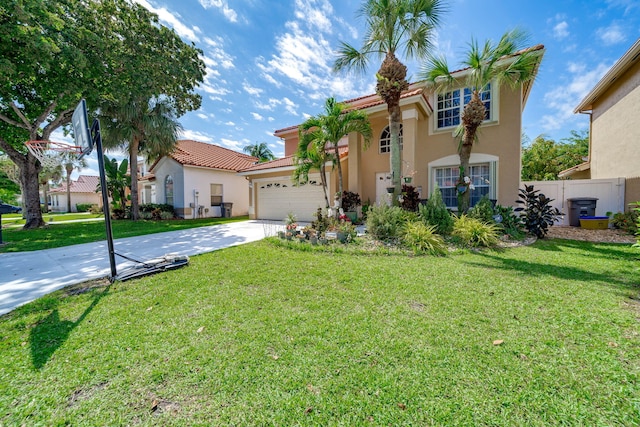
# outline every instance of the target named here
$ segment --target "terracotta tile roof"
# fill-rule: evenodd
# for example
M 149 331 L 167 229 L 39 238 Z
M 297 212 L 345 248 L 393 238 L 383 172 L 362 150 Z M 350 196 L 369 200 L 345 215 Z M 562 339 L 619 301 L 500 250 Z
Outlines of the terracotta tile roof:
M 247 168 L 238 172 L 250 172 L 263 170 L 268 169 L 274 169 L 294 166 L 293 159 L 293 154 L 285 157 L 271 161 L 267 162 L 259 163 Z M 341 160 L 348 155 L 348 146 L 339 146 L 339 153 Z
M 193 166 L 234 171 L 238 171 L 253 165 L 258 159 L 252 156 L 234 151 L 217 145 L 190 140 L 178 140 L 175 151 L 168 156 L 183 165 Z M 151 166 L 150 171 L 154 168 L 157 163 L 157 161 Z
M 80 175 L 77 181 L 71 181 L 70 188 L 70 193 L 95 193 L 100 179 L 98 176 L 94 176 Z M 51 193 L 66 193 L 67 190 L 65 182 L 61 186 L 50 190 Z

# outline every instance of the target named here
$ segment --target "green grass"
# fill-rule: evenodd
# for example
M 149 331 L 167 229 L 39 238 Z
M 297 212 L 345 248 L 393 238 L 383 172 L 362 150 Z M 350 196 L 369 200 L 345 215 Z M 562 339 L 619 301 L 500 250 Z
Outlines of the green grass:
M 45 228 L 28 230 L 10 228 L 2 230 L 2 234 L 4 245 L 0 246 L 0 252 L 10 252 L 31 251 L 106 240 L 105 224 L 101 220 L 91 222 L 79 222 L 60 224 L 51 224 Z M 248 220 L 247 216 L 230 218 L 210 218 L 183 220 L 161 220 L 157 221 L 149 220 L 130 221 L 126 220 L 112 221 L 113 239 L 206 226 L 230 222 Z
M 60 291 L 22 307 L 0 319 L 0 425 L 151 425 L 174 426 L 211 425 L 336 425 L 513 426 L 584 425 L 631 426 L 640 424 L 640 353 L 638 251 L 631 246 L 552 240 L 512 250 L 457 253 L 448 257 L 424 257 L 347 255 L 335 252 L 299 251 L 264 241 L 194 257 L 186 268 L 106 287 Z
M 75 220 L 87 220 L 99 218 L 103 218 L 103 213 L 92 214 L 94 213 L 46 213 L 42 214 L 43 220 L 48 223 L 57 223 Z M 25 221 L 22 216 L 22 214 L 9 214 L 2 216 L 2 225 L 7 226 L 14 225 L 12 226 L 24 225 Z

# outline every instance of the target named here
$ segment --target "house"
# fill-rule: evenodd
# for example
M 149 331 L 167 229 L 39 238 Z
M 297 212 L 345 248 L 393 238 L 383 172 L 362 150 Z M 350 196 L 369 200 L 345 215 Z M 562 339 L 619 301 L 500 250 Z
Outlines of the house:
M 100 192 L 96 192 L 98 187 L 100 178 L 96 176 L 80 175 L 76 181 L 71 181 L 70 187 L 71 205 L 71 212 L 78 212 L 77 207 L 78 204 L 86 204 L 102 206 L 102 196 Z M 66 182 L 61 185 L 49 191 L 49 195 L 51 202 L 51 211 L 56 212 L 67 212 L 67 191 Z
M 587 161 L 560 173 L 560 178 L 588 179 L 625 178 L 625 206 L 640 199 L 640 146 L 640 39 L 638 39 L 593 88 L 575 109 L 575 113 L 589 114 L 590 120 L 590 133 L 589 156 Z
M 425 81 L 412 84 L 401 96 L 402 123 L 401 127 L 402 149 L 402 173 L 419 192 L 421 198 L 428 198 L 436 184 L 441 188 L 445 203 L 453 210 L 457 209 L 456 184 L 459 174 L 458 140 L 454 133 L 467 100 L 468 88 L 462 87 L 436 94 Z M 472 195 L 472 205 L 485 194 L 504 205 L 513 205 L 518 196 L 520 181 L 520 155 L 522 114 L 533 83 L 526 83 L 515 89 L 491 83 L 481 95 L 488 109 L 488 117 L 479 130 L 479 141 L 472 152 L 470 176 L 475 186 Z M 291 177 L 294 167 L 293 158 L 298 142 L 298 125 L 276 130 L 275 135 L 284 140 L 285 158 L 251 166 L 239 172 L 250 180 L 251 202 L 249 209 L 251 218 L 281 220 L 291 211 L 301 220 L 310 222 L 318 207 L 324 207 L 325 203 L 318 173 L 310 174 L 309 184 L 294 187 Z M 344 101 L 350 106 L 368 112 L 374 136 L 365 150 L 362 137 L 355 134 L 347 135 L 341 142 L 340 160 L 342 164 L 344 188 L 360 195 L 363 202 L 385 203 L 388 197 L 386 189 L 391 184 L 390 165 L 390 136 L 387 106 L 377 94 Z M 334 171 L 326 174 L 330 194 L 337 192 L 337 177 Z M 542 44 L 529 49 L 539 52 L 540 61 L 545 50 Z M 462 78 L 469 70 L 459 70 L 453 74 Z
M 224 215 L 223 203 L 232 203 L 231 207 L 233 216 L 247 215 L 249 211 L 249 201 L 248 180 L 236 172 L 247 168 L 258 162 L 257 158 L 215 145 L 191 140 L 180 140 L 172 153 L 157 160 L 141 178 L 141 199 L 145 202 L 155 200 L 156 203 L 164 203 L 174 206 L 177 215 L 184 218 L 211 217 L 219 217 Z

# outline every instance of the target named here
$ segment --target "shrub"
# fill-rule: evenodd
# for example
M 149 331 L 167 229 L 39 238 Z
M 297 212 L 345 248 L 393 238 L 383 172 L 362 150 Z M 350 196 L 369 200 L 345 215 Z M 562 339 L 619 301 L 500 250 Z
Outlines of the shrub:
M 455 218 L 452 234 L 462 245 L 473 247 L 488 247 L 495 246 L 499 240 L 499 228 L 495 223 L 491 224 L 484 223 L 480 220 L 464 215 Z
M 631 234 L 636 234 L 639 228 L 638 229 L 637 223 L 640 218 L 640 213 L 636 208 L 624 213 L 619 212 L 613 215 L 612 223 L 613 227 L 623 230 Z
M 371 207 L 371 203 L 370 200 L 367 200 L 362 206 L 361 213 L 362 211 L 362 217 L 363 221 L 366 221 L 368 212 L 369 211 Z
M 417 212 L 420 200 L 419 198 L 419 194 L 416 189 L 416 188 L 410 185 L 402 185 L 402 194 L 403 198 L 402 200 L 401 207 L 405 210 L 412 212 Z
M 367 231 L 375 238 L 382 241 L 394 239 L 399 237 L 402 225 L 405 221 L 405 217 L 401 208 L 396 206 L 389 206 L 382 204 L 373 207 L 369 209 L 366 223 Z
M 77 203 L 76 206 L 77 212 L 82 213 L 87 212 L 91 209 L 92 205 L 93 204 L 87 203 Z
M 174 218 L 174 214 L 173 214 L 170 212 L 165 211 L 161 211 L 160 214 L 160 219 L 165 220 L 169 220 Z
M 552 225 L 556 219 L 562 215 L 560 211 L 556 208 L 551 207 L 550 204 L 553 199 L 548 198 L 538 190 L 534 190 L 534 185 L 525 185 L 525 188 L 519 190 L 519 199 L 515 202 L 524 206 L 516 208 L 514 211 L 519 212 L 525 227 L 529 233 L 535 235 L 539 238 L 544 238 L 548 231 L 548 227 Z
M 494 216 L 494 211 L 493 204 L 489 198 L 488 195 L 484 195 L 468 212 L 469 217 L 478 219 L 486 223 L 495 223 Z
M 443 255 L 447 253 L 447 247 L 442 237 L 436 233 L 436 226 L 425 225 L 422 221 L 415 221 L 413 222 L 409 222 L 404 226 L 402 234 L 402 244 L 413 251 L 416 254 L 428 253 L 434 255 Z
M 522 230 L 522 223 L 519 216 L 514 213 L 513 207 L 509 206 L 505 207 L 503 206 L 497 205 L 494 209 L 495 214 L 500 216 L 500 221 L 498 224 L 503 230 L 505 234 L 507 234 L 513 238 L 518 239 L 522 238 L 524 234 Z
M 442 199 L 441 192 L 437 184 L 433 192 L 425 205 L 419 205 L 419 216 L 425 224 L 435 226 L 438 234 L 443 235 L 450 235 L 453 228 L 453 219 Z
M 330 223 L 330 218 L 323 215 L 323 209 L 319 207 L 314 215 L 316 219 L 311 223 L 311 228 L 317 232 L 317 235 L 321 235 L 322 233 L 326 232 L 329 227 Z
M 92 204 L 90 208 L 89 207 L 89 212 L 94 214 L 98 213 L 102 213 L 103 211 L 102 207 L 96 204 Z
M 342 198 L 342 203 L 341 207 L 342 207 L 344 212 L 350 212 L 355 211 L 357 207 L 361 205 L 361 199 L 358 193 L 347 191 L 343 191 Z

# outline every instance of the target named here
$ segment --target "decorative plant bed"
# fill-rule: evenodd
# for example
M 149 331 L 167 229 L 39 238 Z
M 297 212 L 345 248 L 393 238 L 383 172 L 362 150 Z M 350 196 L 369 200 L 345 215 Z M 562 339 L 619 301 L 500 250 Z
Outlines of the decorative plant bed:
M 605 216 L 580 216 L 580 222 L 581 228 L 590 229 L 607 229 L 609 222 L 609 217 Z

